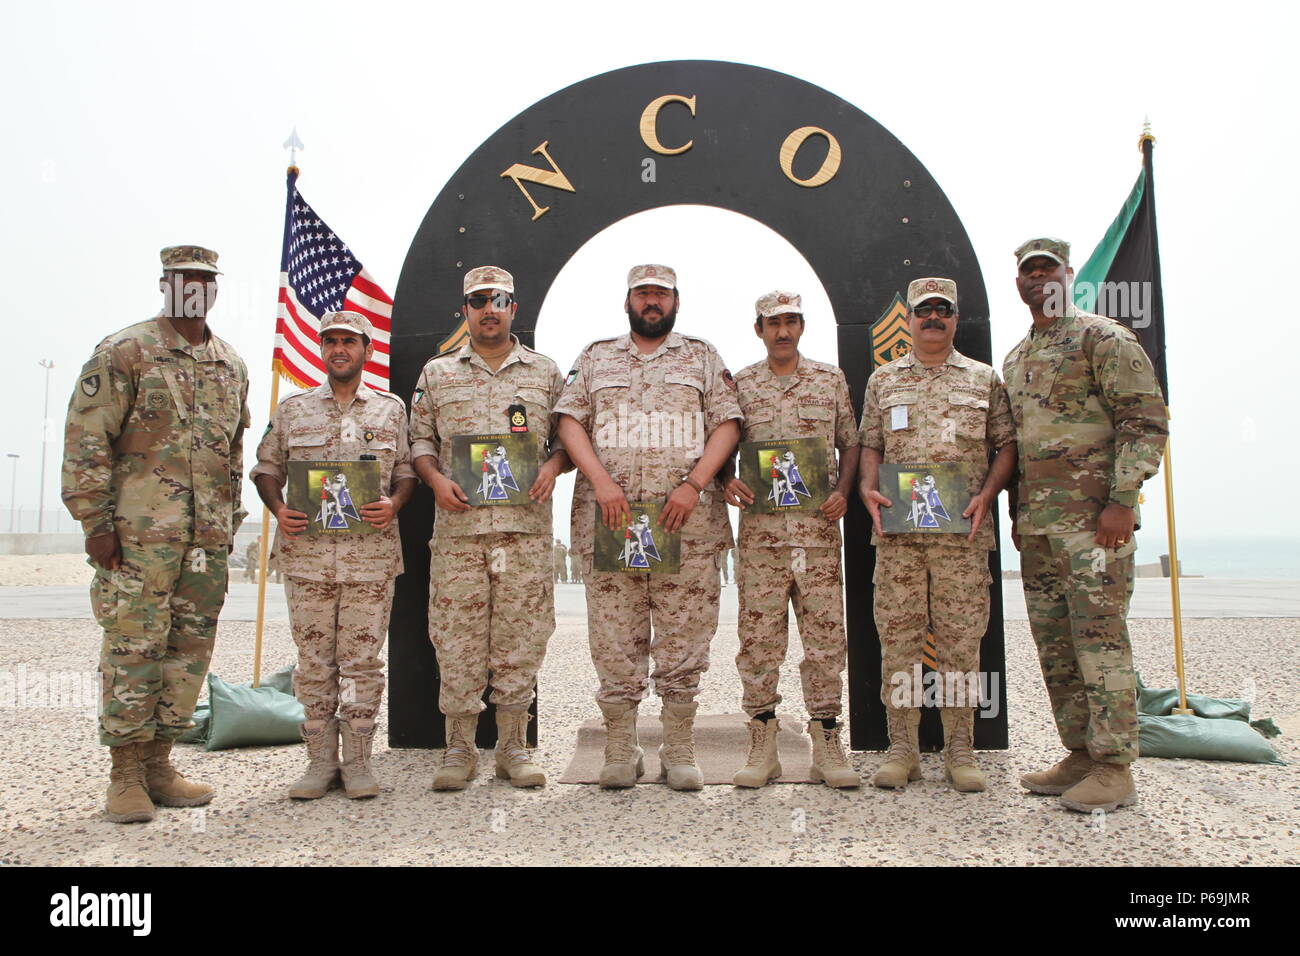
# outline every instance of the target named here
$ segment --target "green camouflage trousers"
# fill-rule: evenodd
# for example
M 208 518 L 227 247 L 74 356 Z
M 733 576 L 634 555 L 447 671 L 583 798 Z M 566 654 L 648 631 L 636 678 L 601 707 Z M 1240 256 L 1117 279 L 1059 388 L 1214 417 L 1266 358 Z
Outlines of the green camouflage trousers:
M 839 548 L 750 547 L 737 550 L 736 578 L 739 589 L 739 614 L 740 650 L 735 660 L 743 689 L 742 708 L 749 717 L 775 710 L 782 698 L 777 690 L 780 670 L 788 651 L 789 607 L 793 603 L 803 650 L 800 672 L 805 707 L 811 720 L 838 717 L 841 711 L 842 678 L 847 652 Z
M 156 737 L 174 739 L 192 726 L 191 719 L 211 659 L 219 613 L 224 603 L 227 586 L 227 548 L 197 548 L 168 544 L 133 544 L 123 540 L 121 566 L 112 572 L 97 568 L 91 588 L 92 609 L 104 633 L 100 662 L 102 686 L 99 742 L 108 746 L 145 742 Z
M 516 532 L 502 532 L 477 535 L 435 536 L 431 544 L 429 619 L 430 638 L 435 646 L 441 686 L 439 704 L 442 714 L 458 716 L 480 713 L 484 708 L 481 698 L 490 680 L 492 688 L 491 702 L 499 708 L 521 710 L 530 707 L 547 644 L 555 628 L 552 548 L 550 535 Z
M 1096 762 L 1129 763 L 1138 757 L 1138 730 L 1135 677 L 1126 619 L 1134 582 L 1134 541 L 1114 550 L 1096 546 L 1093 531 L 1060 535 L 1032 534 L 1021 536 L 1021 568 L 1028 615 L 1052 709 L 1062 743 L 1071 750 L 1087 749 Z

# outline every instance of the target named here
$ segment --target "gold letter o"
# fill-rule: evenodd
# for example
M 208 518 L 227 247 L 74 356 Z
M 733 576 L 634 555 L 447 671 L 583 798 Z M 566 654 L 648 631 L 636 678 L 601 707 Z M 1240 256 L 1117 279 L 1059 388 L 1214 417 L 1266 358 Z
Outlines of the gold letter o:
M 791 181 L 801 186 L 812 188 L 823 185 L 835 176 L 841 163 L 841 151 L 838 141 L 832 134 L 818 127 L 808 126 L 794 130 L 785 140 L 780 149 L 780 165 L 783 172 Z M 806 140 L 812 135 L 821 135 L 827 139 L 829 146 L 827 155 L 820 169 L 810 178 L 802 180 L 795 177 L 792 170 L 793 160 L 799 149 Z

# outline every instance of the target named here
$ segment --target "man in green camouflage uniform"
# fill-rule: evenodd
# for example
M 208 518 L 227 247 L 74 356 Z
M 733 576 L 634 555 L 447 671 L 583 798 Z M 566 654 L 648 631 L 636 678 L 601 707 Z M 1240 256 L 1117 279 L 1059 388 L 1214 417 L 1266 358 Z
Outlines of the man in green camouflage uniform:
M 737 573 L 741 648 L 735 660 L 743 688 L 742 706 L 748 717 L 751 742 L 746 765 L 732 777 L 736 786 L 761 787 L 782 774 L 777 754 L 779 672 L 787 654 L 790 606 L 793 602 L 804 652 L 800 670 L 812 750 L 811 778 L 833 787 L 858 787 L 861 781 L 844 754 L 838 722 L 847 649 L 842 588 L 840 520 L 846 512 L 858 468 L 858 436 L 846 379 L 839 367 L 809 360 L 797 350 L 805 325 L 800 295 L 777 290 L 757 299 L 754 329 L 767 350 L 767 357 L 734 375 L 743 419 L 741 441 L 771 443 L 818 437 L 825 442 L 825 469 L 831 490 L 819 513 L 764 514 L 748 509 L 762 489 L 752 489 L 738 476 L 729 478 L 724 490 L 727 502 L 741 509 Z
M 431 544 L 429 623 L 441 680 L 439 706 L 447 721 L 447 750 L 431 784 L 434 790 L 464 790 L 477 770 L 476 729 L 490 675 L 498 731 L 496 773 L 518 787 L 543 786 L 546 778 L 527 751 L 526 732 L 538 674 L 554 625 L 554 557 L 550 498 L 556 477 L 570 467 L 556 437 L 554 409 L 564 384 L 553 360 L 522 345 L 510 331 L 516 311 L 513 276 L 502 268 L 482 265 L 464 275 L 464 306 L 470 339 L 460 350 L 430 359 L 422 371 L 410 408 L 413 469 L 434 490 L 436 517 Z M 520 430 L 535 436 L 539 472 L 528 492 L 531 504 L 471 507 L 468 494 L 453 478 L 452 439 L 458 435 L 507 433 Z
M 192 806 L 206 803 L 214 796 L 211 787 L 186 781 L 169 762 L 172 742 L 192 725 L 190 720 L 211 658 L 218 616 L 226 594 L 228 553 L 245 512 L 241 505 L 242 438 L 249 421 L 247 368 L 232 348 L 208 330 L 206 317 L 216 297 L 217 254 L 200 246 L 181 246 L 162 249 L 164 306 L 159 315 L 105 338 L 82 369 L 69 405 L 62 476 L 63 500 L 86 534 L 86 549 L 96 573 L 91 589 L 92 608 L 105 633 L 101 656 L 102 700 L 99 741 L 111 748 L 113 766 L 105 815 L 116 823 L 151 820 L 155 805 Z
M 1032 313 L 1033 328 L 1005 359 L 1004 374 L 1017 430 L 1019 453 L 1018 486 L 1013 493 L 1013 517 L 1028 613 L 1058 731 L 1070 755 L 1049 770 L 1022 776 L 1021 785 L 1037 793 L 1060 794 L 1063 805 L 1078 811 L 1112 810 L 1138 801 L 1129 765 L 1138 757 L 1136 683 L 1126 619 L 1134 578 L 1134 531 L 1139 525 L 1138 500 L 1141 484 L 1158 470 L 1168 431 L 1167 410 L 1151 363 L 1132 331 L 1111 319 L 1075 310 L 1069 299 L 1069 245 L 1059 239 L 1031 239 L 1016 250 L 1018 291 Z
M 874 576 L 874 614 L 882 649 L 882 693 L 890 739 L 890 750 L 871 782 L 879 788 L 900 788 L 921 777 L 918 736 L 922 702 L 915 699 L 914 671 L 920 666 L 927 633 L 934 634 L 943 693 L 938 700 L 945 738 L 944 763 L 946 779 L 960 792 L 981 792 L 988 784 L 974 756 L 974 716 L 977 703 L 980 642 L 987 629 L 991 605 L 989 555 L 995 544 L 991 513 L 997 496 L 1015 471 L 1014 427 L 1003 386 L 993 368 L 963 355 L 952 346 L 959 318 L 957 284 L 948 278 L 926 277 L 909 283 L 907 302 L 912 352 L 879 368 L 870 376 L 864 397 L 861 430 L 860 493 L 872 517 L 876 560 Z M 895 489 L 883 495 L 878 478 L 881 463 L 927 463 L 954 462 L 965 465 L 969 504 L 953 502 L 972 523 L 970 534 L 938 533 L 881 534 L 880 507 L 906 507 Z

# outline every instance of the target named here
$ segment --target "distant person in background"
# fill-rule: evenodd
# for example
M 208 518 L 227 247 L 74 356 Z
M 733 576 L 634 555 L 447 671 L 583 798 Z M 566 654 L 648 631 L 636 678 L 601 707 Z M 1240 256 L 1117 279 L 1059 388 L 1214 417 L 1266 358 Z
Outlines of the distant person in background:
M 567 562 L 568 550 L 564 544 L 557 538 L 554 542 L 554 565 L 555 579 L 557 583 L 568 583 L 567 568 Z
M 1069 297 L 1069 243 L 1040 237 L 1023 243 L 1016 251 L 1018 292 L 1031 313 L 1032 329 L 1004 360 L 1004 373 L 1019 446 L 1018 486 L 1011 490 L 1012 537 L 1019 550 L 1027 610 L 1058 732 L 1069 755 L 1050 769 L 1021 776 L 1021 785 L 1034 792 L 1060 795 L 1061 804 L 1077 812 L 1110 811 L 1138 802 L 1130 764 L 1138 758 L 1136 679 L 1126 621 L 1134 580 L 1135 531 L 1140 524 L 1138 499 L 1142 483 L 1158 471 L 1168 434 L 1167 410 L 1152 364 L 1134 334 L 1119 322 L 1075 309 Z
M 245 548 L 245 559 L 244 580 L 247 582 L 255 582 L 259 559 L 260 539 L 260 535 Z
M 241 504 L 242 441 L 249 419 L 246 363 L 206 323 L 217 294 L 217 253 L 199 246 L 173 246 L 161 250 L 163 307 L 158 315 L 104 338 L 80 372 L 67 412 L 61 498 L 84 529 L 87 553 L 97 572 L 91 588 L 92 607 L 104 634 L 100 663 L 103 690 L 98 739 L 109 747 L 113 762 L 104 815 L 115 823 L 152 820 L 156 805 L 197 807 L 213 799 L 213 788 L 184 779 L 169 762 L 173 741 L 192 726 L 191 717 L 212 655 L 218 618 L 228 588 L 227 567 L 234 536 L 246 513 Z
M 583 583 L 584 580 L 582 572 L 582 556 L 570 552 L 568 560 L 570 576 L 569 579 L 571 583 Z

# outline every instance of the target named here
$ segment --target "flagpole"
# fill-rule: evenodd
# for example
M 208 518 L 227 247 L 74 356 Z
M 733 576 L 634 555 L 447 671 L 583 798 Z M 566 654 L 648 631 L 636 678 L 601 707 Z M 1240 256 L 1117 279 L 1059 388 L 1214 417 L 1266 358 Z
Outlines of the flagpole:
M 1173 491 L 1171 438 L 1167 436 L 1163 463 L 1168 545 L 1170 568 L 1169 572 L 1174 643 L 1175 666 L 1179 695 L 1178 705 L 1171 712 L 1175 714 L 1194 714 L 1193 710 L 1187 706 L 1184 649 L 1182 634 L 1180 581 L 1181 572 L 1177 549 L 1174 495 Z M 1138 146 L 1143 158 L 1149 201 L 1154 202 L 1152 156 L 1156 139 L 1153 135 L 1149 118 L 1144 118 L 1143 130 Z M 1153 256 L 1154 267 L 1155 296 L 1160 286 L 1158 254 L 1157 248 Z M 1167 419 L 1173 419 L 1170 407 L 1166 405 Z M 1153 222 L 1152 243 L 1156 242 Z

